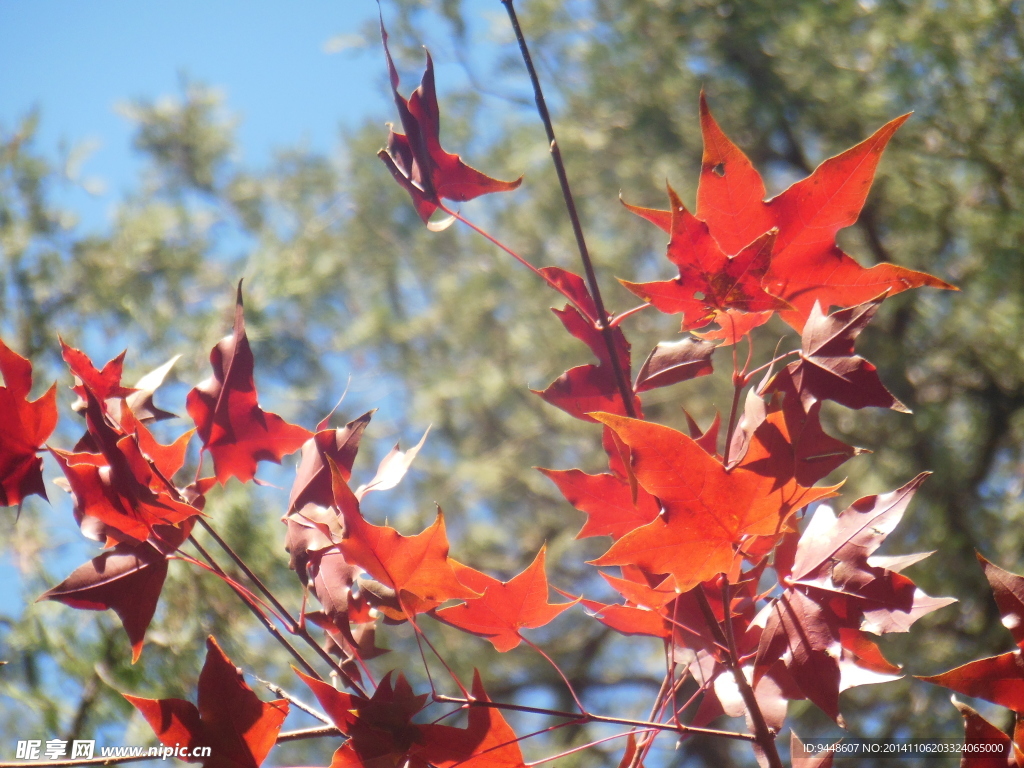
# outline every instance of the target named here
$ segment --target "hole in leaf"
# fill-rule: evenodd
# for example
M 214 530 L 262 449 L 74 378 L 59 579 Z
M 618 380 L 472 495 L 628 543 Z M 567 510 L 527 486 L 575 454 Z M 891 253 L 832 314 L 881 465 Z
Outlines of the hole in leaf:
M 693 296 L 695 300 L 701 301 L 705 299 L 705 295 L 704 293 L 700 291 L 696 291 Z
M 712 168 L 712 172 L 716 175 L 720 177 L 724 177 L 725 173 L 725 168 L 723 163 L 718 163 Z

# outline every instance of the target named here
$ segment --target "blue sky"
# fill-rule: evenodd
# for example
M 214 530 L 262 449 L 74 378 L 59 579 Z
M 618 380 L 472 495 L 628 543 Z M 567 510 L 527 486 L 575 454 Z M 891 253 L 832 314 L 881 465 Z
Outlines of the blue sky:
M 245 162 L 259 165 L 268 160 L 273 148 L 303 143 L 325 152 L 335 147 L 339 127 L 356 125 L 371 115 L 389 119 L 390 105 L 384 79 L 383 57 L 378 46 L 337 48 L 377 21 L 377 5 L 371 0 L 304 0 L 300 3 L 267 2 L 263 0 L 176 0 L 170 3 L 140 3 L 123 0 L 20 2 L 0 0 L 0 125 L 9 132 L 30 109 L 39 108 L 41 121 L 36 148 L 55 158 L 63 147 L 88 143 L 96 147 L 82 167 L 81 178 L 101 180 L 106 193 L 93 197 L 81 191 L 63 190 L 60 200 L 79 212 L 85 227 L 102 226 L 115 200 L 132 184 L 137 166 L 131 147 L 131 123 L 116 111 L 116 105 L 137 98 L 153 99 L 179 93 L 182 76 L 223 89 L 228 109 L 241 119 L 237 133 Z

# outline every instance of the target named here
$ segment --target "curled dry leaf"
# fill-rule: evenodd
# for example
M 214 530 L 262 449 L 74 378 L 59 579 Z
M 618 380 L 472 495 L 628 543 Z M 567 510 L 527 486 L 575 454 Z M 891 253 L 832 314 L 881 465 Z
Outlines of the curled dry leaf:
M 410 195 L 419 216 L 426 224 L 441 204 L 439 200 L 467 201 L 488 193 L 515 190 L 523 179 L 506 182 L 492 178 L 464 163 L 459 156 L 442 150 L 439 139 L 439 112 L 435 87 L 433 63 L 430 54 L 426 53 L 426 67 L 419 87 L 406 99 L 399 92 L 399 76 L 388 48 L 388 35 L 381 20 L 381 32 L 395 104 L 399 112 L 404 134 L 390 130 L 386 149 L 382 149 L 378 154 L 396 180 Z M 440 229 L 452 222 L 448 221 L 430 228 Z
M 371 491 L 389 490 L 397 486 L 404 477 L 424 444 L 430 431 L 429 426 L 418 443 L 407 451 L 401 451 L 398 443 L 382 460 L 373 479 L 368 483 L 359 487 L 355 493 L 356 498 L 361 500 L 365 494 Z

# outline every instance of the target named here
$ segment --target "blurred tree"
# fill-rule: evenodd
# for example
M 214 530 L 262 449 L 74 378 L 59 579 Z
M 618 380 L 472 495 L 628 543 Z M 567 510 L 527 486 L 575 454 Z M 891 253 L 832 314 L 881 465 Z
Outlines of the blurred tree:
M 864 264 L 888 260 L 934 273 L 961 286 L 961 295 L 920 291 L 892 300 L 859 345 L 914 414 L 829 412 L 834 432 L 875 452 L 851 463 L 843 500 L 896 487 L 922 469 L 934 471 L 888 551 L 940 550 L 942 557 L 913 575 L 930 594 L 955 594 L 963 603 L 928 617 L 908 638 L 887 639 L 889 656 L 924 675 L 1007 645 L 973 556 L 975 547 L 1005 568 L 1021 569 L 1024 354 L 1019 331 L 1024 310 L 1024 138 L 1024 5 L 1018 2 L 905 3 L 894 0 L 764 2 L 594 0 L 585 4 L 530 0 L 519 11 L 556 111 L 556 127 L 608 301 L 617 310 L 633 303 L 611 278 L 667 276 L 661 234 L 623 210 L 614 197 L 663 208 L 665 178 L 691 202 L 701 156 L 696 97 L 703 86 L 719 121 L 750 155 L 775 193 L 899 113 L 915 110 L 886 153 L 865 214 L 844 236 L 846 249 Z M 147 170 L 108 233 L 79 237 L 69 214 L 50 205 L 48 191 L 60 174 L 31 148 L 32 119 L 0 139 L 0 256 L 4 260 L 1 333 L 57 376 L 54 336 L 59 331 L 72 343 L 131 347 L 129 365 L 138 375 L 180 351 L 179 380 L 192 383 L 206 376 L 205 352 L 228 327 L 225 314 L 237 276 L 246 275 L 247 317 L 261 384 L 274 409 L 311 425 L 330 409 L 352 375 L 346 416 L 380 406 L 356 471 L 368 471 L 388 441 L 436 425 L 404 493 L 379 511 L 412 526 L 433 516 L 428 499 L 445 507 L 462 560 L 511 575 L 547 541 L 552 582 L 591 591 L 560 555 L 572 546 L 574 562 L 599 553 L 600 543 L 572 541 L 581 520 L 532 466 L 597 468 L 594 432 L 529 394 L 587 355 L 551 329 L 553 298 L 530 275 L 467 230 L 428 233 L 374 154 L 386 137 L 375 124 L 343 137 L 342 154 L 332 159 L 299 149 L 282 150 L 268 169 L 245 168 L 234 159 L 232 125 L 213 91 L 188 83 L 179 101 L 131 105 Z M 90 733 L 127 717 L 127 707 L 104 685 L 181 696 L 197 673 L 201 635 L 231 625 L 231 657 L 286 681 L 286 660 L 248 622 L 231 594 L 178 570 L 141 663 L 131 668 L 117 622 L 39 604 L 0 621 L 0 642 L 12 670 L 0 672 L 0 695 L 27 704 L 0 715 L 0 728 L 11 735 L 35 723 L 53 733 Z M 573 242 L 510 31 L 499 15 L 488 30 L 457 0 L 429 4 L 402 0 L 386 7 L 408 88 L 422 64 L 417 31 L 434 14 L 448 20 L 451 37 L 429 42 L 437 61 L 461 61 L 486 91 L 449 92 L 441 133 L 476 165 L 503 179 L 527 173 L 520 192 L 463 208 L 533 262 L 575 268 Z M 657 658 L 628 653 L 618 637 L 582 617 L 549 639 L 553 654 L 588 700 L 636 708 L 660 678 Z M 959 719 L 942 690 L 906 680 L 846 695 L 843 708 L 853 731 L 865 735 L 955 735 Z M 229 487 L 209 508 L 225 535 L 298 602 L 297 581 L 284 570 L 280 498 Z M 555 674 L 525 651 L 504 655 L 447 636 L 466 663 L 489 668 L 495 696 L 564 696 Z M 26 568 L 25 595 L 30 599 L 68 571 L 36 556 L 62 534 L 51 514 L 33 502 L 15 524 L 13 509 L 3 517 L 4 531 Z M 631 321 L 635 364 L 658 341 L 678 335 L 671 319 L 644 312 Z M 721 744 L 693 740 L 663 761 L 726 766 L 732 758 Z M 687 389 L 687 405 L 702 391 L 701 424 L 729 402 L 726 380 Z M 802 702 L 790 706 L 801 733 L 825 733 L 825 719 Z M 677 391 L 660 390 L 648 407 L 679 422 Z M 477 46 L 486 34 L 494 45 L 489 59 Z M 555 739 L 580 741 L 583 735 L 564 728 Z M 74 632 L 82 639 L 71 652 L 61 640 Z

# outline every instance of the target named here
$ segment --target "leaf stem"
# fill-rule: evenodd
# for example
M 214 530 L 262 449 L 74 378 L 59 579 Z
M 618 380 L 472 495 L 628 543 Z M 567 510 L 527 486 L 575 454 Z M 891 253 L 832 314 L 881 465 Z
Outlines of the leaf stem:
M 580 752 L 602 743 L 621 738 L 637 733 L 652 733 L 651 728 L 639 731 L 633 730 L 602 738 L 543 759 L 525 764 L 528 768 L 536 766 Z
M 462 216 L 459 212 L 451 210 L 441 203 L 439 208 L 480 235 L 525 266 L 546 282 L 549 286 L 564 297 L 586 317 L 590 315 L 590 311 L 579 305 L 573 296 L 545 274 L 543 270 L 536 267 L 522 256 L 499 240 L 481 227 Z
M 754 375 L 794 354 L 799 354 L 801 350 L 791 350 L 775 357 L 766 363 L 748 372 L 745 372 L 744 377 L 748 383 L 752 379 Z
M 741 396 L 744 386 L 744 377 L 737 375 L 734 371 L 733 381 L 734 385 L 734 389 L 728 425 L 725 437 L 725 441 L 722 462 L 723 466 L 728 467 L 729 463 L 733 433 L 735 429 L 738 415 L 738 409 Z
M 562 670 L 546 652 L 534 643 L 521 635 L 518 636 L 531 648 L 544 658 L 556 671 L 566 686 L 575 704 L 579 709 L 581 713 L 586 714 L 586 709 L 580 700 L 574 688 Z
M 550 151 L 585 272 L 586 279 L 599 315 L 600 329 L 609 353 L 609 358 L 626 414 L 632 418 L 637 417 L 633 402 L 633 392 L 619 361 L 609 315 L 605 308 L 567 175 L 537 72 L 535 68 L 513 4 L 513 0 L 501 0 L 507 12 L 533 87 L 536 105 L 547 135 Z

